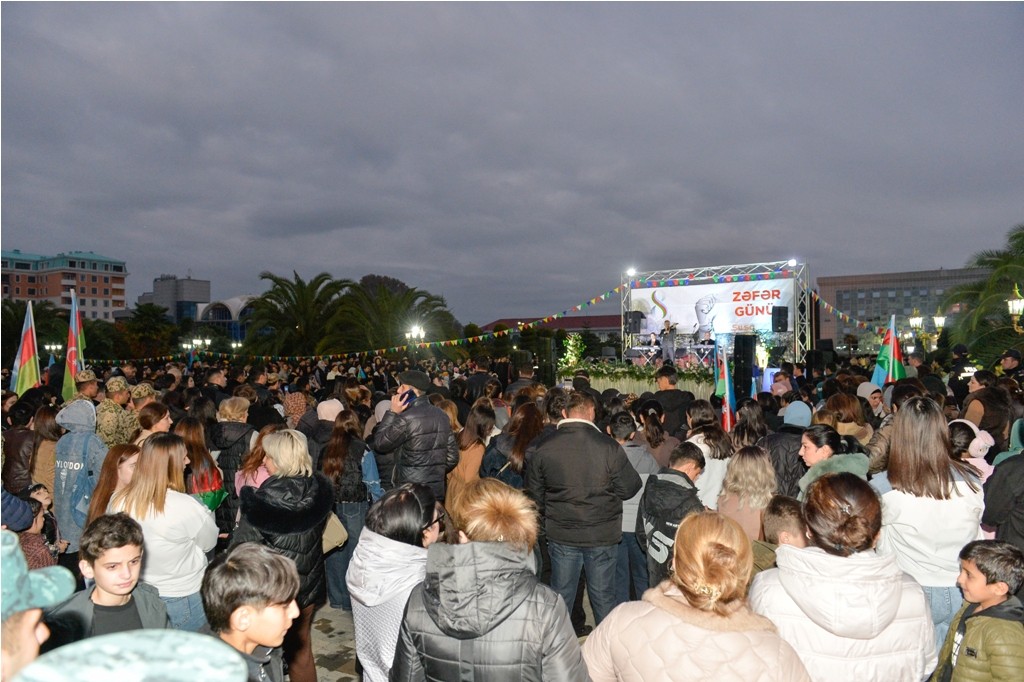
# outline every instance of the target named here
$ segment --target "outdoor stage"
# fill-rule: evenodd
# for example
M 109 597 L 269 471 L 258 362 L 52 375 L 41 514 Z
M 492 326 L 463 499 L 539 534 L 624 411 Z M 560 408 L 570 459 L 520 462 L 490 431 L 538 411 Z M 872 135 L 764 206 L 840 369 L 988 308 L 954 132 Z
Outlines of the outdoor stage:
M 812 344 L 812 304 L 806 264 L 791 260 L 738 265 L 624 273 L 621 290 L 623 357 L 639 365 L 650 364 L 670 350 L 676 364 L 693 363 L 710 364 L 716 347 L 724 346 L 731 358 L 736 335 L 756 335 L 758 343 L 756 362 L 762 367 L 784 360 L 802 360 Z

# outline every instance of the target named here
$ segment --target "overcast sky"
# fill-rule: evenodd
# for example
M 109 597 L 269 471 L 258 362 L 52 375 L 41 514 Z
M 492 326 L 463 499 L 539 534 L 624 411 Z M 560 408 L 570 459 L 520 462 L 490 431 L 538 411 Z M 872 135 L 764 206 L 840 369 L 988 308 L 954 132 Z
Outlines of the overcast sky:
M 215 299 L 264 291 L 259 271 L 356 278 L 372 271 L 442 295 L 462 323 L 546 316 L 613 288 L 629 265 L 644 271 L 801 258 L 814 276 L 961 267 L 973 251 L 1004 246 L 1007 230 L 1024 220 L 1024 15 L 1023 4 L 513 4 L 424 4 L 2 3 L 2 248 L 42 253 L 87 249 L 128 262 L 130 303 L 162 272 L 211 280 Z

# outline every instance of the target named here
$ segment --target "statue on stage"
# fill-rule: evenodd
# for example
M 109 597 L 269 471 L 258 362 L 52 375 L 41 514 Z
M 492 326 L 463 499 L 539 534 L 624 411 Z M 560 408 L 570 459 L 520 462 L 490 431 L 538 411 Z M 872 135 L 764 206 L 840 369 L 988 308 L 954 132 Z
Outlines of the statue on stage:
M 701 344 L 712 343 L 714 340 L 714 324 L 715 316 L 711 312 L 717 301 L 714 296 L 709 294 L 697 300 L 695 307 L 695 312 L 698 321 L 695 330 L 694 339 L 696 343 Z

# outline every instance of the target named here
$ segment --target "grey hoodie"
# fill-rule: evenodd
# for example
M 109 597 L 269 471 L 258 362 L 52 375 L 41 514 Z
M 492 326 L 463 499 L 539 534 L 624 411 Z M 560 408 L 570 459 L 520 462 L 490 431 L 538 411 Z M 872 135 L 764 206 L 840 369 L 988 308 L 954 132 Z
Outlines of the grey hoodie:
M 97 482 L 108 448 L 95 433 L 96 419 L 95 407 L 89 400 L 76 400 L 65 406 L 56 416 L 57 423 L 68 431 L 57 442 L 55 456 L 55 477 L 53 494 L 55 514 L 62 538 L 69 542 L 68 553 L 77 552 L 85 518 L 81 510 L 71 510 L 71 497 L 72 489 L 79 475 L 86 476 L 90 492 Z

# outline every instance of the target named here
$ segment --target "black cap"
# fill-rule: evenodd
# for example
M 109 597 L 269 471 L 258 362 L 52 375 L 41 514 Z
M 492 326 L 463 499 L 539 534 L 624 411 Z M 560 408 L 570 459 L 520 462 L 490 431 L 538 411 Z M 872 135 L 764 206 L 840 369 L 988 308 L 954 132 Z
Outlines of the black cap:
M 1020 351 L 1016 349 L 1009 349 L 1001 355 L 1001 359 L 1012 358 L 1020 362 L 1022 357 Z
M 950 351 L 955 355 L 965 357 L 968 353 L 968 349 L 966 345 L 962 344 L 956 344 Z
M 401 383 L 412 387 L 422 392 L 427 392 L 432 385 L 429 376 L 424 372 L 416 370 L 407 370 L 400 373 L 398 377 Z

